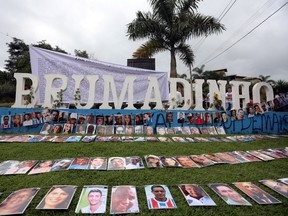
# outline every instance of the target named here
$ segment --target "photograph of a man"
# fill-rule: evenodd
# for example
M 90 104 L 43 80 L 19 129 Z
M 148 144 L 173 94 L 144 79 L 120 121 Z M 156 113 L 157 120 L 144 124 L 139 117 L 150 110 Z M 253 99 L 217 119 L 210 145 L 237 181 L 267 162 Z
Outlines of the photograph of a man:
M 83 190 L 82 190 L 78 204 L 76 208 L 76 213 L 89 214 L 93 214 L 104 213 L 106 212 L 107 192 L 107 187 L 105 186 L 84 186 Z
M 145 186 L 145 190 L 149 209 L 168 209 L 177 208 L 176 204 L 173 199 L 171 194 L 167 186 L 163 185 L 147 185 L 149 186 Z
M 108 169 L 107 168 L 107 159 L 104 157 L 94 157 L 96 158 L 91 158 L 90 160 L 89 169 L 104 170 Z
M 7 115 L 3 115 L 5 116 L 2 116 L 1 123 L 1 128 L 4 129 L 10 128 L 11 126 L 10 121 L 11 123 L 11 116 Z
M 186 200 L 189 206 L 216 206 L 215 202 L 211 199 L 211 198 L 199 185 L 191 184 L 184 184 L 178 186 L 181 191 L 185 197 Z
M 237 182 L 232 184 L 234 184 L 234 185 L 250 197 L 256 202 L 259 204 L 272 204 L 281 203 L 281 201 L 280 201 L 266 192 L 261 189 L 254 184 L 250 182 Z
M 209 184 L 208 186 L 214 191 L 229 205 L 242 205 L 251 206 L 251 204 L 237 192 L 228 185 L 226 184 Z

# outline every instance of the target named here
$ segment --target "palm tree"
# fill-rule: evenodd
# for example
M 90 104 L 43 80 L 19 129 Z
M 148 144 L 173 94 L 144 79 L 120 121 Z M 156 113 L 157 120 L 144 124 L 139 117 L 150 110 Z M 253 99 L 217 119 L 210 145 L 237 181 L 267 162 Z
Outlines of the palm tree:
M 205 79 L 206 81 L 207 71 L 204 70 L 205 65 L 201 65 L 200 69 L 199 67 L 194 68 L 192 71 L 196 72 L 192 75 L 193 79 Z
M 136 58 L 150 57 L 159 52 L 169 51 L 171 56 L 170 65 L 170 77 L 177 77 L 176 62 L 176 54 L 179 55 L 181 61 L 190 68 L 194 61 L 194 55 L 191 46 L 185 42 L 193 37 L 207 36 L 216 33 L 221 33 L 224 27 L 218 20 L 211 16 L 207 16 L 197 13 L 198 4 L 199 0 L 148 0 L 152 8 L 152 12 L 137 12 L 136 17 L 132 22 L 128 24 L 127 35 L 130 39 L 134 40 L 147 38 L 149 40 L 141 45 L 133 55 Z
M 268 75 L 266 76 L 260 75 L 259 74 L 259 78 L 261 82 L 265 82 L 269 83 L 272 87 L 275 85 L 275 81 L 269 78 L 272 76 Z

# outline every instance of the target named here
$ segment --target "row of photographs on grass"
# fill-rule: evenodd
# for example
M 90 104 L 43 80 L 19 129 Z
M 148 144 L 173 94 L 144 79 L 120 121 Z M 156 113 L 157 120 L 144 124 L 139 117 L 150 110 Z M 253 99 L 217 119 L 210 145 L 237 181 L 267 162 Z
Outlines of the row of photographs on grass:
M 135 134 L 142 134 L 151 135 L 156 134 L 160 135 L 171 134 L 183 134 L 187 135 L 194 134 L 214 134 L 212 135 L 222 134 L 220 135 L 226 134 L 225 130 L 223 126 L 213 126 L 191 127 L 187 126 L 179 127 L 156 127 L 155 129 L 151 126 L 145 126 L 141 125 L 135 126 L 123 126 L 125 125 L 112 126 L 98 125 L 90 124 L 78 125 L 74 127 L 73 125 L 67 123 L 65 124 L 53 124 L 45 123 L 41 129 L 40 133 L 45 135 L 50 134 L 69 134 L 73 133 L 80 134 L 96 134 L 101 135 L 124 134 L 128 135 Z
M 108 193 L 108 186 L 98 185 L 88 185 L 83 187 L 74 213 L 91 214 L 100 214 L 106 212 Z M 136 187 L 131 185 L 126 185 L 122 186 L 113 186 L 111 190 L 110 214 L 115 214 L 140 213 Z M 39 210 L 68 210 L 77 189 L 77 186 L 67 185 L 53 185 L 35 208 Z M 0 215 L 23 214 L 40 189 L 41 188 L 27 188 L 12 192 L 0 205 Z M 174 209 L 178 207 L 167 185 L 160 185 L 145 185 L 144 187 L 148 209 Z M 208 193 L 199 184 L 179 184 L 177 186 L 183 195 L 189 207 L 190 206 L 218 206 Z M 283 203 L 281 201 L 265 191 L 252 182 L 236 182 L 232 184 L 258 204 L 262 205 L 277 204 Z M 212 183 L 207 186 L 224 200 L 226 204 L 234 206 L 252 206 L 251 203 L 228 184 L 222 183 Z M 265 180 L 258 181 L 288 199 L 288 177 L 276 180 L 271 179 Z
M 27 160 L 23 161 L 11 160 L 4 161 L 0 163 L 0 175 L 5 175 L 28 174 L 28 175 L 44 173 L 55 171 L 74 170 L 124 170 L 141 169 L 145 168 L 141 157 L 137 156 L 132 156 L 130 157 L 95 157 L 91 158 L 87 157 L 75 158 L 67 158 L 52 160 L 42 160 L 38 161 L 34 160 Z M 220 164 L 234 164 L 250 162 L 265 161 L 270 161 L 275 159 L 288 158 L 288 147 L 283 148 L 271 149 L 240 151 L 214 153 L 198 155 L 180 156 L 167 156 L 145 155 L 144 158 L 148 168 L 200 168 Z
M 224 136 L 226 137 L 220 136 L 211 136 L 207 137 L 197 136 L 173 136 L 169 137 L 165 136 L 108 136 L 100 136 L 94 135 L 82 136 L 60 135 L 62 136 L 46 135 L 2 135 L 0 138 L 0 143 L 23 142 L 25 143 L 40 142 L 69 143 L 74 142 L 72 143 L 81 142 L 87 143 L 92 142 L 174 142 L 181 142 L 179 143 L 185 142 L 189 143 L 200 142 L 244 142 L 258 140 L 283 138 L 288 137 L 288 135 L 244 135 Z

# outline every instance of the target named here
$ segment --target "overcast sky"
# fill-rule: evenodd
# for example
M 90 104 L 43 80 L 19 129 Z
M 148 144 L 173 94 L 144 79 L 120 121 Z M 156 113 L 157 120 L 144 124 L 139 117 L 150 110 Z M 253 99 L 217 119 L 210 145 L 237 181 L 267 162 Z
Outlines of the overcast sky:
M 1 1 L 0 16 L 0 70 L 4 69 L 4 62 L 8 57 L 6 44 L 12 41 L 11 37 L 22 39 L 27 44 L 36 43 L 43 40 L 55 47 L 57 45 L 69 53 L 74 54 L 74 49 L 85 50 L 96 59 L 117 64 L 126 65 L 127 59 L 132 57 L 132 53 L 146 40 L 131 42 L 126 35 L 127 24 L 135 18 L 135 14 L 138 10 L 146 12 L 151 9 L 147 0 L 17 0 Z M 288 27 L 287 23 L 288 5 L 285 6 L 238 43 L 218 57 L 208 63 L 208 61 L 230 46 L 258 25 L 288 1 L 286 0 L 237 0 L 220 22 L 226 26 L 226 31 L 219 35 L 208 36 L 206 39 L 200 38 L 191 39 L 188 43 L 192 46 L 196 59 L 194 67 L 200 66 L 205 63 L 205 70 L 228 69 L 228 75 L 254 76 L 269 75 L 275 80 L 283 79 L 287 80 L 288 64 Z M 225 8 L 233 3 L 233 0 L 205 0 L 200 3 L 198 12 L 207 15 L 211 15 L 218 18 Z M 156 55 L 156 70 L 169 72 L 170 62 L 169 52 Z M 188 73 L 188 69 L 181 62 L 177 60 L 177 69 L 179 74 Z

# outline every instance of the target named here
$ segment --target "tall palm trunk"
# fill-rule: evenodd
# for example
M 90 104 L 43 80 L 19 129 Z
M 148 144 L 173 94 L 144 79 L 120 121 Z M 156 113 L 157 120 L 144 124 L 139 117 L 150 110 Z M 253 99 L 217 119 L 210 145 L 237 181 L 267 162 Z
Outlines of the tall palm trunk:
M 177 78 L 177 74 L 176 63 L 175 51 L 173 48 L 170 52 L 171 56 L 170 67 L 170 77 L 173 78 Z

